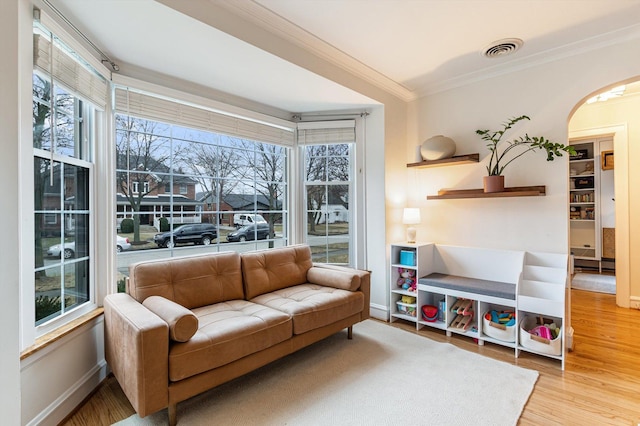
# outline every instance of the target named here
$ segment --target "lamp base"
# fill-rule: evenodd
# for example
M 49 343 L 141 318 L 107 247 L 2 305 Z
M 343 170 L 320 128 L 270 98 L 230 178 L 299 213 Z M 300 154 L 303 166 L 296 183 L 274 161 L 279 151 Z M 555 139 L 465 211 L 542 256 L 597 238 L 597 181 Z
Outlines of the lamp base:
M 410 243 L 415 243 L 416 241 L 416 237 L 417 229 L 413 227 L 408 227 L 406 231 L 407 242 Z

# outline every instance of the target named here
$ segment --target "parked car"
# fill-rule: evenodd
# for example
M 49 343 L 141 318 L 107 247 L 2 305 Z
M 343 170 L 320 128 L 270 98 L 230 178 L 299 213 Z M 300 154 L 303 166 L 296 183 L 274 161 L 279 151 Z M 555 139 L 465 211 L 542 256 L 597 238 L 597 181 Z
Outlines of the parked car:
M 116 250 L 119 254 L 119 252 L 129 250 L 131 247 L 131 245 L 128 238 L 117 235 L 116 248 Z
M 62 251 L 65 259 L 69 259 L 75 257 L 75 241 L 72 241 L 61 244 L 57 244 L 50 247 L 47 252 L 47 255 L 51 257 L 60 257 Z M 122 237 L 117 234 L 116 249 L 117 252 L 125 251 L 130 249 L 131 245 L 128 238 Z
M 234 225 L 237 229 L 243 226 L 252 224 L 257 223 L 266 223 L 266 221 L 262 215 L 258 214 L 234 214 Z
M 212 241 L 216 239 L 218 235 L 218 231 L 216 226 L 212 224 L 187 224 L 171 231 L 156 234 L 154 237 L 154 242 L 160 247 L 164 247 L 171 248 L 178 244 L 185 244 L 189 243 L 198 244 L 209 245 Z
M 241 242 L 249 240 L 259 239 L 265 239 L 269 237 L 269 227 L 268 223 L 264 222 L 258 223 L 244 226 L 231 233 L 227 235 L 227 241 L 232 242 Z

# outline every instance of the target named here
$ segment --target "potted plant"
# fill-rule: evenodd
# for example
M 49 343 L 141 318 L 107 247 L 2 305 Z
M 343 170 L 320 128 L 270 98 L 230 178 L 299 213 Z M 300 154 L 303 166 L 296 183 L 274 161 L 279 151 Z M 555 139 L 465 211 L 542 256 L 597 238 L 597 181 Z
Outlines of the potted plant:
M 503 128 L 497 131 L 487 130 L 475 130 L 481 139 L 487 142 L 487 147 L 491 153 L 489 162 L 486 167 L 488 174 L 484 179 L 484 192 L 500 192 L 504 190 L 504 179 L 503 172 L 505 168 L 515 160 L 528 152 L 543 149 L 547 152 L 547 161 L 553 161 L 555 157 L 561 157 L 563 151 L 575 156 L 575 151 L 574 147 L 553 142 L 542 136 L 535 136 L 531 137 L 527 134 L 511 140 L 505 140 L 500 146 L 500 143 L 505 133 L 517 123 L 523 120 L 530 120 L 529 116 L 524 115 L 517 117 L 513 117 L 503 124 Z M 515 151 L 516 154 L 511 157 L 504 157 L 511 151 L 517 148 L 521 148 L 521 152 Z

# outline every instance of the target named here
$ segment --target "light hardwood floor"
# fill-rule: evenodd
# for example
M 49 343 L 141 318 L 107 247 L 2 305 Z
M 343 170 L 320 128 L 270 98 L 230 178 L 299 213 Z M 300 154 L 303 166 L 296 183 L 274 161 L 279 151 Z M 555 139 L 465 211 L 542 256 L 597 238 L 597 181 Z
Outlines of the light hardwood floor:
M 496 345 L 477 346 L 471 339 L 460 336 L 446 337 L 444 332 L 427 329 L 416 331 L 414 325 L 400 321 L 394 322 L 393 326 L 404 328 L 438 341 L 446 341 L 464 349 L 527 368 L 539 370 L 539 379 L 519 421 L 519 425 L 640 425 L 640 311 L 620 308 L 615 306 L 615 296 L 572 289 L 572 325 L 574 329 L 574 351 L 569 353 L 566 360 L 565 372 L 561 370 L 559 361 L 522 352 L 518 359 L 514 358 L 513 350 Z M 109 376 L 91 397 L 63 424 L 68 426 L 109 425 L 130 416 L 134 412 L 115 379 Z M 487 384 L 488 391 L 499 391 Z M 353 330 L 357 335 L 357 324 Z

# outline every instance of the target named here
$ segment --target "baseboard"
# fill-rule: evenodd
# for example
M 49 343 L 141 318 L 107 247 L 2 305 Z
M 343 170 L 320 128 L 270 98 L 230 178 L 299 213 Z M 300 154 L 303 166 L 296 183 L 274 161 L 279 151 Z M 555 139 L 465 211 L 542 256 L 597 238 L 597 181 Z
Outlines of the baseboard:
M 373 318 L 384 321 L 388 321 L 389 319 L 389 310 L 387 306 L 380 305 L 371 303 L 370 306 L 370 316 Z
M 640 310 L 640 297 L 636 296 L 630 296 L 629 301 L 629 307 L 633 309 L 637 309 Z
M 35 426 L 58 425 L 84 401 L 87 396 L 91 394 L 106 377 L 109 371 L 106 361 L 102 361 L 75 383 L 27 424 Z

